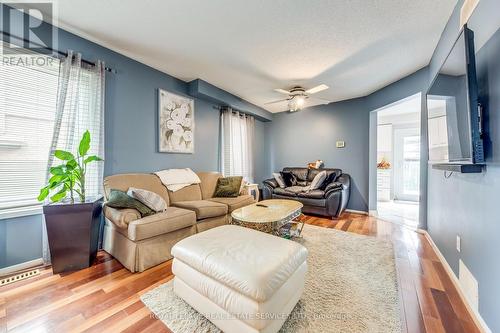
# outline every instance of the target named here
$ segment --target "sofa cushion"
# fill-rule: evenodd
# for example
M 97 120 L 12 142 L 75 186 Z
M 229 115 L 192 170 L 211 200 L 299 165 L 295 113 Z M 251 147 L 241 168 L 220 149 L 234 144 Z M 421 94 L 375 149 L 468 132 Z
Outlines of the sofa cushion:
M 284 169 L 283 167 L 283 172 L 290 171 L 288 172 L 292 172 L 296 177 L 298 182 L 299 181 L 307 181 L 308 179 L 308 174 L 309 170 L 308 168 L 300 167 L 285 167 Z
M 299 195 L 297 194 L 302 193 L 309 191 L 309 186 L 290 186 L 292 187 L 288 187 L 285 189 L 288 193 L 289 192 Z
M 273 189 L 273 193 L 279 195 L 288 196 L 292 197 L 296 196 L 296 194 L 292 192 L 286 190 L 288 189 L 284 188 L 278 188 L 280 187 Z
M 197 220 L 214 217 L 222 216 L 228 213 L 228 206 L 217 202 L 206 200 L 194 200 L 192 201 L 186 201 L 174 202 L 174 206 L 194 211 L 196 215 Z
M 236 209 L 252 204 L 255 202 L 254 198 L 250 195 L 240 195 L 240 196 L 233 198 L 211 198 L 207 200 L 211 201 L 216 202 L 227 205 L 228 207 L 228 212 L 230 213 Z
M 137 220 L 130 222 L 128 226 L 127 237 L 133 241 L 138 241 L 174 231 L 191 226 L 196 224 L 196 214 L 192 211 L 175 207 L 169 207 L 163 212 L 159 213 Z
M 223 176 L 220 173 L 216 172 L 197 172 L 197 174 L 201 181 L 200 186 L 203 200 L 210 198 L 212 198 L 216 187 L 217 181 L 217 180 Z
M 133 187 L 143 189 L 154 192 L 160 195 L 165 201 L 168 206 L 169 202 L 169 196 L 167 188 L 163 185 L 160 179 L 155 174 L 141 173 L 130 173 L 128 174 L 120 174 L 108 176 L 103 180 L 105 198 L 107 199 L 109 195 L 111 189 L 117 189 L 122 191 L 127 192 L 130 187 Z
M 307 180 L 310 182 L 311 182 L 318 173 L 322 171 L 326 171 L 328 177 L 329 176 L 333 174 L 332 178 L 330 178 L 329 182 L 333 181 L 337 178 L 342 174 L 342 170 L 341 169 L 329 168 L 325 168 L 321 169 L 310 169 L 309 171 Z
M 170 197 L 170 202 L 173 203 L 183 201 L 187 201 L 202 200 L 202 194 L 200 184 L 194 184 L 185 187 L 181 189 L 174 192 L 170 191 L 168 191 L 169 199 Z
M 297 193 L 297 195 L 300 199 L 301 198 L 322 199 L 324 197 L 324 193 L 326 193 L 322 190 L 316 189 L 315 190 L 311 190 L 306 192 Z

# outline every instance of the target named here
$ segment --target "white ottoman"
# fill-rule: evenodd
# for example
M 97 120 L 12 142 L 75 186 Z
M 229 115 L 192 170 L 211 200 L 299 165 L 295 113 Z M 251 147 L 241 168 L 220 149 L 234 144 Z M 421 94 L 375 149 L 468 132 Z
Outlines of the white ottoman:
M 303 291 L 307 264 L 307 249 L 298 243 L 261 232 L 239 226 L 225 225 L 183 239 L 173 247 L 171 253 L 174 258 L 172 268 L 174 275 L 174 292 L 223 331 L 228 332 L 277 332 L 281 327 L 300 298 Z

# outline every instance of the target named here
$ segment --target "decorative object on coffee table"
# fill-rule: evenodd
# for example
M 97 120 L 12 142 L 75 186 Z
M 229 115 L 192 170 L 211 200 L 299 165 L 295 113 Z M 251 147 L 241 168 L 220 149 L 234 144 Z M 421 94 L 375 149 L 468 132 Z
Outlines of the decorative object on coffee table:
M 297 201 L 292 200 L 273 199 L 266 200 L 237 209 L 233 211 L 231 215 L 232 219 L 231 223 L 286 238 L 300 237 L 304 223 L 297 220 L 302 214 L 301 211 L 303 204 Z
M 158 146 L 159 152 L 176 153 L 194 153 L 194 100 L 188 97 L 176 94 L 160 89 L 158 92 L 158 134 Z
M 47 185 L 41 189 L 38 200 L 43 201 L 49 196 L 50 192 L 56 192 L 49 198 L 53 203 L 44 205 L 43 210 L 45 217 L 53 272 L 57 273 L 89 267 L 95 259 L 97 252 L 100 219 L 102 208 L 102 196 L 87 198 L 85 192 L 85 180 L 88 164 L 94 162 L 103 161 L 100 157 L 93 155 L 87 156 L 90 146 L 90 134 L 87 130 L 81 139 L 76 156 L 69 152 L 57 149 L 53 154 L 64 163 L 49 169 L 51 176 Z

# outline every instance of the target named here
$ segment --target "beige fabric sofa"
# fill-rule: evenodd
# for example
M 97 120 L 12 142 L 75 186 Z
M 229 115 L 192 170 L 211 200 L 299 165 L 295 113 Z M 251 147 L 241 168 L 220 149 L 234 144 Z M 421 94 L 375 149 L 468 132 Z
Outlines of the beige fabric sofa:
M 168 191 L 155 174 L 121 174 L 105 177 L 104 182 L 104 188 L 106 200 L 111 189 L 118 189 L 126 192 L 130 186 L 152 191 L 160 195 L 167 203 L 168 207 L 166 211 L 147 217 L 141 218 L 139 212 L 133 209 L 117 209 L 104 206 L 105 222 L 103 240 L 103 249 L 114 257 L 132 272 L 141 272 L 172 258 L 170 251 L 173 245 L 180 240 L 189 236 L 221 225 L 228 224 L 231 212 L 238 208 L 254 203 L 253 196 L 243 194 L 235 198 L 214 198 L 213 194 L 220 174 L 212 172 L 202 172 L 197 173 L 202 183 L 192 185 L 175 192 Z

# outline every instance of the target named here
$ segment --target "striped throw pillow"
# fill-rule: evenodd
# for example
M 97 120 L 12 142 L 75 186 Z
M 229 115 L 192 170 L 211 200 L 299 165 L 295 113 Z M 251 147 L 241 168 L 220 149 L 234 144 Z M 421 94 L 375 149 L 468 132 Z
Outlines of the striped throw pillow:
M 166 210 L 167 206 L 166 202 L 161 196 L 154 192 L 143 189 L 136 188 L 130 187 L 127 192 L 128 195 L 136 199 L 156 212 L 161 212 Z

